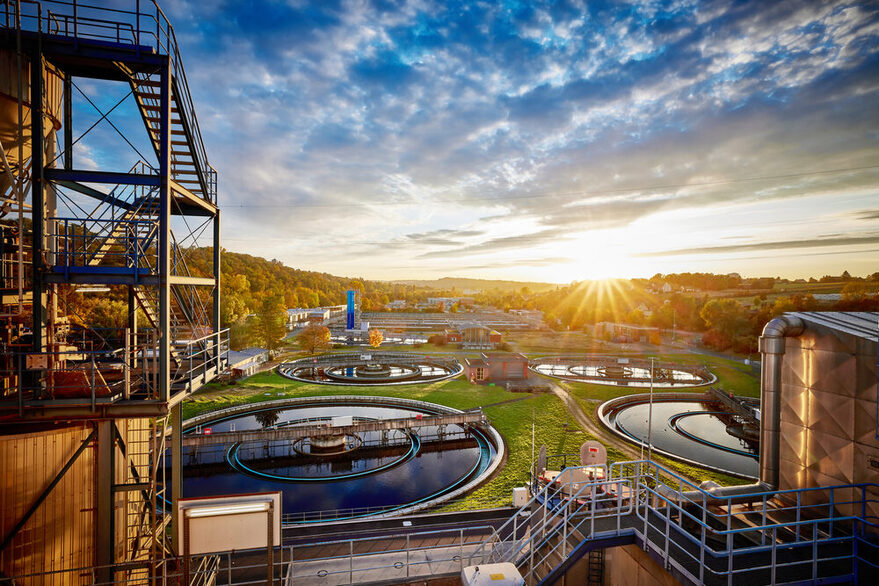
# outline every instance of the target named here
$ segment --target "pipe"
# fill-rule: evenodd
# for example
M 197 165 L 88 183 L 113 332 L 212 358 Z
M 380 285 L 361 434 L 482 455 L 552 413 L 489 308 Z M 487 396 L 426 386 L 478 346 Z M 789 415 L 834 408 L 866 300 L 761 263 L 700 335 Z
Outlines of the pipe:
M 759 349 L 762 355 L 761 370 L 761 426 L 760 449 L 760 482 L 746 485 L 722 487 L 713 487 L 706 490 L 690 491 L 683 493 L 684 497 L 696 501 L 704 497 L 706 493 L 717 499 L 733 498 L 735 502 L 747 502 L 747 496 L 777 490 L 779 482 L 779 446 L 781 398 L 781 380 L 783 356 L 785 352 L 786 338 L 801 335 L 805 329 L 804 321 L 793 315 L 787 314 L 773 319 L 766 324 L 759 339 Z
M 782 315 L 767 323 L 759 340 L 759 348 L 762 355 L 761 380 L 761 431 L 760 454 L 760 480 L 774 488 L 778 486 L 779 476 L 779 448 L 782 362 L 785 349 L 785 338 L 801 335 L 805 328 L 801 319 L 792 315 Z

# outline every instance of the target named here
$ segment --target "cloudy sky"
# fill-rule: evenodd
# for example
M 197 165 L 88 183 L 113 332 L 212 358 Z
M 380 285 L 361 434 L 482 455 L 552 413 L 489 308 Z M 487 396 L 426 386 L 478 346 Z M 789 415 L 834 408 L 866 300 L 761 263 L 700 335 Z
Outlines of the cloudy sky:
M 446 275 L 560 282 L 614 276 L 649 276 L 657 272 L 704 271 L 792 277 L 840 273 L 867 274 L 879 269 L 879 5 L 870 2 L 728 1 L 621 2 L 243 1 L 214 2 L 165 0 L 162 5 L 175 27 L 211 163 L 219 170 L 225 248 L 281 260 L 294 267 L 369 278 L 429 278 Z

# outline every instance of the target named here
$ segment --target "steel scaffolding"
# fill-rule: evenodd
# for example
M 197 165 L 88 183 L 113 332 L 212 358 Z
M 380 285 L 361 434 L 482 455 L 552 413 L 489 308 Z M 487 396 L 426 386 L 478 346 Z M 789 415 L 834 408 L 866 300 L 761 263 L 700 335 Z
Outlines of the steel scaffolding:
M 19 514 L 1 519 L 0 572 L 12 573 L 24 533 L 28 532 L 27 559 L 39 560 L 40 534 L 48 541 L 62 520 L 35 526 L 37 514 L 66 473 L 79 467 L 93 471 L 94 540 L 83 547 L 93 552 L 93 564 L 106 569 L 98 581 L 113 579 L 115 564 L 166 558 L 165 528 L 173 515 L 163 514 L 165 426 L 173 424 L 171 502 L 181 497 L 180 452 L 181 400 L 225 369 L 228 334 L 220 328 L 220 216 L 217 201 L 217 173 L 209 164 L 173 27 L 155 2 L 135 0 L 104 6 L 73 0 L 11 0 L 0 4 L 0 291 L 0 435 L 6 442 L 36 442 L 29 433 L 50 423 L 84 431 L 79 446 L 59 470 L 41 471 L 34 461 L 25 473 L 51 480 L 41 490 L 18 495 L 33 501 Z M 98 169 L 82 156 L 97 127 L 114 130 L 120 152 L 131 150 L 137 156 L 120 169 Z M 125 308 L 112 324 L 97 324 L 83 312 L 87 291 L 102 292 Z M 128 108 L 143 120 L 135 129 L 113 123 L 112 112 Z M 80 119 L 88 109 L 100 116 L 90 127 Z M 111 107 L 104 103 L 113 92 L 124 96 Z M 2 487 L 8 495 L 17 494 L 11 486 Z

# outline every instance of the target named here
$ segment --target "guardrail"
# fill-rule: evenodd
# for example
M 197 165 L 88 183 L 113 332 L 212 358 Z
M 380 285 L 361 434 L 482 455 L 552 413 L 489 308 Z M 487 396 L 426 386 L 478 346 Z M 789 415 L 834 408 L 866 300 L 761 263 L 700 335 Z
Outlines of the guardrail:
M 530 583 L 554 579 L 553 568 L 564 567 L 567 559 L 589 542 L 629 535 L 681 578 L 694 584 L 777 583 L 798 577 L 813 580 L 830 577 L 857 581 L 859 567 L 879 572 L 879 484 L 859 484 L 765 492 L 719 498 L 660 465 L 647 461 L 615 463 L 607 470 L 608 478 L 589 482 L 576 482 L 576 470 L 586 471 L 584 467 L 568 468 L 559 475 L 559 481 L 546 485 L 474 554 L 490 561 L 512 561 L 522 568 Z M 509 539 L 523 524 L 529 528 L 526 536 L 520 539 Z M 579 546 L 568 543 L 573 535 Z
M 67 273 L 73 270 L 94 272 L 112 270 L 124 270 L 133 272 L 135 276 L 153 273 L 158 264 L 158 222 L 154 220 L 138 219 L 96 219 L 62 218 L 54 217 L 49 219 L 50 224 L 54 229 L 57 249 L 53 255 L 53 265 L 59 270 Z M 102 263 L 100 267 L 95 265 Z

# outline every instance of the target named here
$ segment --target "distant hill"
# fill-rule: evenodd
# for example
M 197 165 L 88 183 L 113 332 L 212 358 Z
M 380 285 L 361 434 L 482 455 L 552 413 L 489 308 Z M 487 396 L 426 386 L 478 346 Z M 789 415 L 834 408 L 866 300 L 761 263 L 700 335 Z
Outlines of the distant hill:
M 279 261 L 224 250 L 222 256 L 222 270 L 223 294 L 221 298 L 225 323 L 232 323 L 242 316 L 255 311 L 266 297 L 283 297 L 285 307 L 313 307 L 345 304 L 346 300 L 346 290 L 361 289 L 361 308 L 366 311 L 380 309 L 391 299 L 404 299 L 412 303 L 423 301 L 436 292 L 426 287 L 406 284 L 336 276 L 325 273 L 296 269 L 285 265 Z M 190 249 L 187 259 L 188 265 L 195 275 L 207 276 L 212 252 L 208 248 Z
M 434 280 L 396 280 L 391 282 L 423 288 L 429 288 L 447 291 L 455 288 L 458 292 L 469 291 L 477 291 L 484 292 L 493 291 L 506 292 L 519 291 L 525 286 L 533 293 L 557 289 L 559 285 L 551 283 L 480 279 L 447 277 Z

